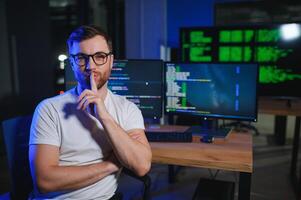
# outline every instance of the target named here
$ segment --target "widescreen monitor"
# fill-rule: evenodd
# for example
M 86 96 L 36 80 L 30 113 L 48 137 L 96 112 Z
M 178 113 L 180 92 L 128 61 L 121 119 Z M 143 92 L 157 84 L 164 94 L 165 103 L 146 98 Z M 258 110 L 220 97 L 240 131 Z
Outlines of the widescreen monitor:
M 114 60 L 113 66 L 110 77 L 108 83 L 108 88 L 114 93 L 125 97 L 134 103 L 139 107 L 142 112 L 143 116 L 146 120 L 150 120 L 150 122 L 158 122 L 162 116 L 163 110 L 163 60 L 147 59 L 129 59 L 127 60 Z M 69 65 L 65 69 L 65 86 L 66 90 L 70 89 L 76 86 L 77 83 L 74 77 L 73 71 Z
M 301 85 L 301 28 L 300 24 L 295 24 L 284 24 L 244 26 L 225 26 L 203 27 L 188 27 L 180 29 L 180 51 L 181 62 L 210 62 L 215 63 L 219 62 L 226 63 L 259 63 L 259 81 L 258 96 L 284 97 L 291 98 L 301 98 L 301 90 L 297 90 L 297 85 Z
M 165 110 L 166 114 L 177 114 L 196 115 L 205 119 L 207 118 L 236 119 L 246 121 L 257 121 L 257 88 L 258 68 L 258 64 L 247 64 L 235 63 L 231 64 L 227 63 L 177 63 L 169 62 L 165 64 Z

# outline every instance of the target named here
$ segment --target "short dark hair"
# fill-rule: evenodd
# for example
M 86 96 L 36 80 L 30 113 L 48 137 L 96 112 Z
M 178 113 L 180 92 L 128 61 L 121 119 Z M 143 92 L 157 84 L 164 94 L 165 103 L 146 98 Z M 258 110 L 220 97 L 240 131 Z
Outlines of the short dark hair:
M 103 37 L 106 41 L 110 52 L 112 52 L 112 41 L 108 34 L 102 29 L 99 27 L 92 25 L 83 25 L 73 31 L 70 35 L 67 41 L 68 49 L 70 52 L 71 47 L 74 42 L 80 42 L 89 39 L 93 38 L 95 36 L 99 35 Z

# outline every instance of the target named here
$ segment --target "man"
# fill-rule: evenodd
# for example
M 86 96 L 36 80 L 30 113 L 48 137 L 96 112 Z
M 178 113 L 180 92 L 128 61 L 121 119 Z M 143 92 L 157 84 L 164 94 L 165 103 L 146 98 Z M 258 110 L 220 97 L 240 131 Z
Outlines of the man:
M 117 173 L 123 166 L 131 170 L 140 176 L 144 175 L 149 171 L 151 163 L 151 152 L 149 144 L 145 136 L 143 119 L 140 110 L 131 102 L 120 96 L 114 94 L 106 87 L 111 71 L 113 63 L 112 44 L 108 36 L 101 30 L 92 26 L 82 26 L 72 32 L 67 42 L 70 56 L 70 63 L 78 83 L 77 87 L 68 91 L 62 95 L 44 100 L 36 108 L 31 127 L 29 155 L 31 171 L 34 185 L 33 199 L 108 199 L 112 197 L 117 187 Z

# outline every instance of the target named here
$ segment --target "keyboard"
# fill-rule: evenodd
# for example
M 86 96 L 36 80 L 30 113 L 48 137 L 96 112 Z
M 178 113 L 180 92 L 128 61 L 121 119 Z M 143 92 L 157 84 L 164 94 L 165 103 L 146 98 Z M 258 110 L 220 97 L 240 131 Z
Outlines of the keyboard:
M 211 136 L 215 138 L 225 138 L 230 133 L 232 129 L 230 128 L 222 128 L 210 129 L 204 128 L 200 126 L 192 126 L 185 131 L 186 132 L 193 134 L 191 135 L 204 136 Z
M 148 131 L 147 133 L 146 131 L 146 136 L 149 142 L 192 142 L 192 133 L 188 132 L 163 132 L 153 131 L 155 132 Z

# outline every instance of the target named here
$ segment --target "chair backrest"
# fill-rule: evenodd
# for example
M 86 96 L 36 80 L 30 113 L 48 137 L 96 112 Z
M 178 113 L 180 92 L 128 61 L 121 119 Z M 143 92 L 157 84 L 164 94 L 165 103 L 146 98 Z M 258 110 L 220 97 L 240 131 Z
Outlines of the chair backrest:
M 143 176 L 142 177 L 138 176 L 130 170 L 126 168 L 123 168 L 123 173 L 142 182 L 143 184 L 143 190 L 142 199 L 145 200 L 150 200 L 151 198 L 150 190 L 151 184 L 151 179 L 149 175 L 147 174 Z
M 9 170 L 11 183 L 11 190 L 10 194 L 12 199 L 19 199 L 17 200 L 27 199 L 29 194 L 32 190 L 32 181 L 30 173 L 29 163 L 28 158 L 28 147 L 30 128 L 32 118 L 31 114 L 30 116 L 18 117 L 6 120 L 2 122 L 4 140 L 5 144 Z

